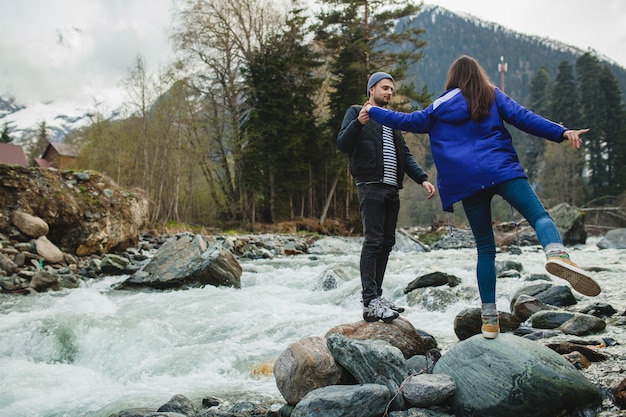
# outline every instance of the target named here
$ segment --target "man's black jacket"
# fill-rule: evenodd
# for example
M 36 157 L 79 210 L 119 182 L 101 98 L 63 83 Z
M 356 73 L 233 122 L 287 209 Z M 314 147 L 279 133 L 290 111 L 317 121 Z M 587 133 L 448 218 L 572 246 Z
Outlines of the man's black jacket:
M 353 105 L 346 111 L 342 125 L 337 138 L 337 145 L 340 151 L 349 154 L 349 165 L 350 171 L 357 184 L 368 182 L 383 182 L 383 154 L 382 125 L 372 120 L 363 126 L 357 119 L 362 106 L 358 105 Z M 393 129 L 393 135 L 397 158 L 397 182 L 401 189 L 405 173 L 419 184 L 427 180 L 428 176 L 414 159 L 406 143 L 401 131 Z

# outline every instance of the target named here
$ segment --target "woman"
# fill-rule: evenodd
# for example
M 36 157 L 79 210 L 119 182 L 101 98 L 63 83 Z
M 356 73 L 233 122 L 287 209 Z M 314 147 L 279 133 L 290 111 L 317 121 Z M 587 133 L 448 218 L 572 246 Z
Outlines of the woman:
M 496 338 L 500 330 L 496 302 L 495 240 L 492 226 L 491 200 L 497 193 L 522 214 L 534 229 L 547 257 L 546 270 L 568 281 L 574 289 L 586 295 L 594 296 L 600 293 L 599 285 L 569 259 L 556 225 L 532 189 L 512 143 L 511 135 L 504 126 L 506 122 L 530 134 L 556 142 L 567 140 L 573 148 L 579 148 L 582 142 L 580 136 L 590 129 L 571 130 L 527 110 L 494 86 L 481 66 L 474 58 L 465 55 L 458 58 L 449 68 L 445 93 L 424 110 L 407 114 L 365 104 L 370 118 L 386 126 L 416 133 L 429 133 L 431 150 L 438 172 L 437 182 L 444 211 L 452 211 L 454 202 L 461 201 L 475 239 L 478 254 L 477 269 L 478 286 L 482 305 L 482 333 L 485 338 Z

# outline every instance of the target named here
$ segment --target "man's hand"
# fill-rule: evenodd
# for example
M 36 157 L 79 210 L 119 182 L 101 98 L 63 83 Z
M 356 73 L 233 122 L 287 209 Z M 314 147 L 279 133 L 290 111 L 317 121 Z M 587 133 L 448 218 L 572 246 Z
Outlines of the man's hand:
M 429 181 L 425 181 L 420 185 L 428 192 L 428 196 L 427 199 L 431 199 L 435 194 L 436 190 L 434 186 Z

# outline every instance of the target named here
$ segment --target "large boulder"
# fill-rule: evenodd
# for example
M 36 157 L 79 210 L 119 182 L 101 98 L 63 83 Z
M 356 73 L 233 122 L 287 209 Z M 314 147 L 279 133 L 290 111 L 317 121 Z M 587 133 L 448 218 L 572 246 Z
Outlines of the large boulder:
M 83 256 L 95 254 L 101 255 L 113 251 L 126 249 L 138 244 L 140 231 L 147 222 L 149 204 L 141 190 L 128 191 L 120 187 L 103 174 L 90 171 L 65 171 L 0 164 L 0 232 L 9 236 L 23 237 L 18 240 L 27 241 L 31 238 L 45 236 L 61 250 L 65 253 Z M 45 233 L 46 224 L 49 230 Z
M 315 336 L 311 336 L 292 343 L 278 358 L 274 363 L 273 372 L 278 390 L 289 405 L 294 405 L 312 391 L 327 386 L 341 384 L 351 379 L 346 370 L 337 363 L 328 348 L 325 339 Z
M 241 287 L 242 268 L 237 259 L 230 252 L 214 242 L 208 242 L 204 236 L 184 233 L 169 239 L 161 246 L 147 265 L 142 269 L 120 284 L 119 288 L 140 287 L 146 287 L 159 289 L 204 287 L 205 285 L 226 286 L 237 288 Z
M 586 242 L 587 234 L 585 230 L 585 213 L 580 209 L 573 207 L 566 203 L 562 203 L 549 210 L 549 214 L 554 220 L 560 232 L 565 245 L 583 244 Z
M 479 335 L 470 338 L 454 346 L 439 359 L 433 370 L 433 374 L 447 374 L 453 378 L 457 388 L 452 400 L 456 415 L 489 417 L 514 416 L 553 417 L 565 411 L 570 411 L 599 403 L 601 396 L 597 387 L 588 380 L 570 363 L 560 355 L 542 344 L 509 334 L 501 334 L 495 339 L 486 339 Z
M 360 321 L 352 323 L 340 325 L 332 328 L 327 332 L 326 337 L 332 334 L 340 334 L 353 339 L 362 340 L 382 340 L 387 342 L 401 351 L 406 359 L 416 355 L 420 355 L 424 354 L 429 350 L 437 347 L 437 343 L 435 339 L 423 332 L 418 331 L 409 321 L 403 318 L 399 318 L 390 323 L 372 322 Z

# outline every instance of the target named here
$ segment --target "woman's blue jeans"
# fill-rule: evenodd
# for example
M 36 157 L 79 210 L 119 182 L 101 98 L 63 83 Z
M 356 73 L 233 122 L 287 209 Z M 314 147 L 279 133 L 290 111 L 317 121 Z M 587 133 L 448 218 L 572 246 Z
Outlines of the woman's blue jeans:
M 543 247 L 553 243 L 562 244 L 562 240 L 556 225 L 530 185 L 526 178 L 517 178 L 478 192 L 469 197 L 462 200 L 465 213 L 473 233 L 477 248 L 478 255 L 477 268 L 477 277 L 479 292 L 482 303 L 495 303 L 496 293 L 496 271 L 495 267 L 496 247 L 492 224 L 491 202 L 494 195 L 498 194 L 522 215 L 535 230 L 538 240 Z

